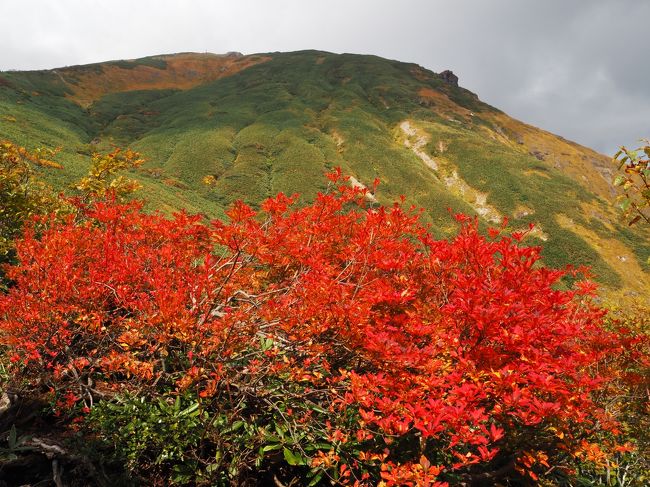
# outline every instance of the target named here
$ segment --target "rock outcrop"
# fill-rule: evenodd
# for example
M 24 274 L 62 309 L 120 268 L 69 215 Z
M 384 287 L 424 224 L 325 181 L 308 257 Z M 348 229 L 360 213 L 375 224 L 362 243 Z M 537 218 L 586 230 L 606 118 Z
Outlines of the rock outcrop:
M 459 78 L 450 70 L 446 70 L 442 72 L 439 75 L 443 81 L 454 86 L 458 86 L 458 82 Z

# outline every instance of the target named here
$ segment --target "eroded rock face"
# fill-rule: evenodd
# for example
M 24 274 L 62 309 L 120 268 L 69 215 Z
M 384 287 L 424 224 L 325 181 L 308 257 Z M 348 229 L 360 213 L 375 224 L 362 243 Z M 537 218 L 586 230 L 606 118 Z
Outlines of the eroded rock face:
M 443 81 L 454 86 L 458 86 L 458 82 L 459 78 L 450 70 L 445 70 L 439 74 Z

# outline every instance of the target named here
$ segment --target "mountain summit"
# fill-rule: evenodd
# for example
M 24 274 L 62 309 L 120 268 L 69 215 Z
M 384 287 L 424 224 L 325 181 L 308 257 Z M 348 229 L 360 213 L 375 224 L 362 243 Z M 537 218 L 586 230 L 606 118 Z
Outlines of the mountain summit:
M 298 193 L 309 200 L 326 187 L 325 172 L 337 166 L 351 176 L 350 184 L 370 186 L 376 177 L 382 181 L 371 204 L 387 204 L 403 195 L 408 202 L 425 209 L 424 216 L 438 236 L 450 234 L 455 226 L 447 208 L 477 216 L 484 225 L 500 225 L 507 218 L 513 231 L 536 225 L 527 238 L 529 244 L 543 244 L 545 262 L 555 267 L 569 263 L 589 265 L 606 288 L 638 293 L 650 291 L 648 231 L 628 228 L 619 218 L 612 202 L 615 192 L 611 184 L 614 167 L 608 157 L 507 116 L 459 85 L 457 76 L 449 70 L 438 74 L 417 65 L 363 55 L 303 51 L 290 53 L 240 54 L 183 53 L 38 71 L 0 72 L 0 136 L 31 148 L 39 146 L 64 147 L 59 158 L 65 169 L 46 173 L 48 180 L 62 188 L 86 172 L 92 151 L 128 146 L 142 153 L 148 161 L 137 175 L 145 188 L 143 195 L 154 207 L 217 214 L 238 198 L 254 205 L 277 192 Z M 208 176 L 214 183 L 210 187 L 201 182 Z

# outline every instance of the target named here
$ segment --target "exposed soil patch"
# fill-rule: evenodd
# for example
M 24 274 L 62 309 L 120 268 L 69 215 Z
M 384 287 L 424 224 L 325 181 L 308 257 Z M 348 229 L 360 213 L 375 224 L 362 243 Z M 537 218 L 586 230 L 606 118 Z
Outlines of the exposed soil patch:
M 335 130 L 330 131 L 330 135 L 336 144 L 337 150 L 339 153 L 342 152 L 343 147 L 345 141 L 341 134 Z
M 443 166 L 437 162 L 422 149 L 429 143 L 429 135 L 424 131 L 418 128 L 407 119 L 400 124 L 400 128 L 405 136 L 404 145 L 412 151 L 428 167 L 433 170 L 449 190 L 459 196 L 465 201 L 483 218 L 492 223 L 500 224 L 504 220 L 504 216 L 493 206 L 488 203 L 488 195 L 475 189 L 460 177 L 457 170 L 450 168 L 449 162 Z M 544 241 L 548 240 L 548 236 L 544 233 L 540 227 L 536 226 L 531 230 L 529 234 L 537 237 Z M 443 153 L 448 148 L 444 142 L 438 142 L 439 152 Z
M 533 209 L 522 205 L 521 205 L 517 207 L 513 213 L 513 218 L 518 219 L 520 219 L 531 215 L 535 213 Z
M 366 194 L 365 196 L 368 201 L 375 203 L 379 202 L 378 201 L 374 195 L 368 190 L 367 186 L 366 186 L 354 177 L 353 176 L 349 176 L 349 182 L 352 187 L 367 190 Z
M 416 156 L 421 159 L 426 166 L 435 171 L 447 187 L 461 197 L 474 208 L 477 213 L 488 221 L 499 223 L 503 220 L 503 216 L 493 207 L 487 204 L 487 195 L 476 190 L 460 178 L 456 170 L 443 174 L 437 162 L 423 150 L 429 140 L 428 134 L 412 125 L 410 121 L 403 121 L 400 125 L 401 130 L 406 136 L 404 143 L 405 146 L 413 151 Z
M 424 133 L 417 130 L 409 121 L 405 121 L 400 124 L 400 128 L 407 137 L 404 142 L 404 145 L 412 150 L 428 167 L 435 171 L 438 171 L 438 164 L 425 152 L 421 149 L 428 143 L 428 136 Z

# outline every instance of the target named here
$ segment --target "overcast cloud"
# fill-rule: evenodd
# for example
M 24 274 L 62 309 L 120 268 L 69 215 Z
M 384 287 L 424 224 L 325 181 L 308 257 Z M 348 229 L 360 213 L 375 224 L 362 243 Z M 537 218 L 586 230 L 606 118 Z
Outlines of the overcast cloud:
M 437 72 L 450 68 L 459 76 L 461 85 L 477 93 L 480 98 L 517 118 L 611 155 L 620 144 L 635 146 L 641 137 L 650 137 L 650 40 L 647 27 L 650 17 L 650 0 L 467 0 L 321 1 L 113 0 L 0 0 L 3 24 L 0 30 L 0 70 L 46 68 L 185 51 L 214 52 L 239 51 L 246 53 L 316 49 L 338 52 L 368 53 L 419 64 Z

